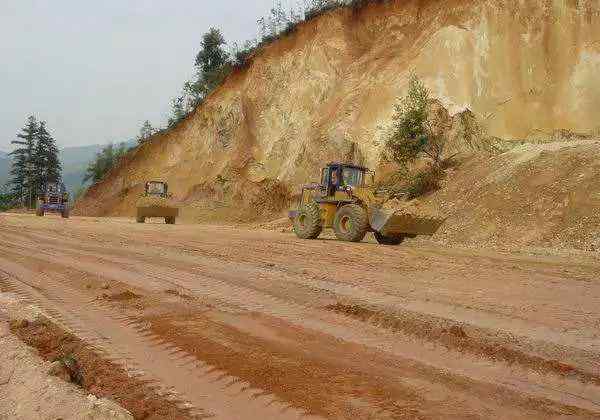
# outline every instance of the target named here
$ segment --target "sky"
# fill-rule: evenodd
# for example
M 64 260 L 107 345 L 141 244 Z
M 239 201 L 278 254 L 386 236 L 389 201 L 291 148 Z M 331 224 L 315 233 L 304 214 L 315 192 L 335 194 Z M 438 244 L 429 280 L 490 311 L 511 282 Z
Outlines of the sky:
M 183 83 L 193 76 L 193 64 L 203 34 L 212 26 L 221 29 L 227 41 L 240 43 L 257 35 L 257 19 L 268 14 L 274 0 L 0 0 L 0 151 L 12 150 L 10 143 L 25 124 L 28 115 L 33 114 L 39 119 L 46 121 L 60 148 L 123 141 L 135 137 L 146 118 L 155 126 L 164 126 L 169 112 L 171 99 L 179 94 Z

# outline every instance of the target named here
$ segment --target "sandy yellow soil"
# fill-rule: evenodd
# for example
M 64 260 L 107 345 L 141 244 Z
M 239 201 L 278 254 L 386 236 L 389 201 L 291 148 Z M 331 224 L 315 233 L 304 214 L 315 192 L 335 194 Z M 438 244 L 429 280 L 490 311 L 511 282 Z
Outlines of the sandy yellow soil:
M 596 252 L 544 250 L 534 254 L 445 247 L 414 242 L 397 247 L 384 247 L 370 242 L 351 244 L 329 240 L 301 241 L 289 233 L 200 225 L 136 224 L 132 219 L 35 217 L 31 215 L 0 214 L 0 289 L 31 300 L 68 327 L 83 341 L 91 344 L 138 376 L 190 407 L 215 419 L 256 418 L 396 419 L 401 418 L 443 419 L 485 418 L 508 419 L 593 418 L 600 416 L 600 261 Z

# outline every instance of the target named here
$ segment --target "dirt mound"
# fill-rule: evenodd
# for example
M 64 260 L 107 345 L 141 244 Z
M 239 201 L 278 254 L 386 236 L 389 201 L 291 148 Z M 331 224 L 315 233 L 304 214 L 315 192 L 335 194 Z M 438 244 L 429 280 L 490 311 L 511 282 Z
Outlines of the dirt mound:
M 478 246 L 537 247 L 572 248 L 591 251 L 600 251 L 600 141 L 576 141 L 544 144 L 525 144 L 500 155 L 473 156 L 462 161 L 459 167 L 450 171 L 441 190 L 422 200 L 424 206 L 437 209 L 448 219 L 433 239 L 443 243 Z

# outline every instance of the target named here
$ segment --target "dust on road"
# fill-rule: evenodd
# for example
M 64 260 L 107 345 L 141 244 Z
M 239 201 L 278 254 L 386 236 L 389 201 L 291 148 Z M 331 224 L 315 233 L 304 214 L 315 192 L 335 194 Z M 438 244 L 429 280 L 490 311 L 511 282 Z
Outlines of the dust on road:
M 127 219 L 34 217 L 30 215 L 0 214 L 0 289 L 12 291 L 40 306 L 66 329 L 112 362 L 125 364 L 129 372 L 188 408 L 190 417 L 208 415 L 218 419 L 286 418 L 377 419 L 418 418 L 556 418 L 568 415 L 580 418 L 600 417 L 600 262 L 596 253 L 525 255 L 414 244 L 386 248 L 372 243 L 351 244 L 328 240 L 300 241 L 290 234 L 201 225 L 136 224 Z

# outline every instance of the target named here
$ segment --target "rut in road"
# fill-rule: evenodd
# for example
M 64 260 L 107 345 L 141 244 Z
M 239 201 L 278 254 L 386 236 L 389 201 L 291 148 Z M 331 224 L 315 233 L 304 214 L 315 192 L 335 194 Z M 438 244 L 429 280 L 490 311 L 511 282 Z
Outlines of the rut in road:
M 263 390 L 251 388 L 248 384 L 231 377 L 198 360 L 187 352 L 153 334 L 139 321 L 123 315 L 116 315 L 113 308 L 79 295 L 68 287 L 68 282 L 60 282 L 48 276 L 42 276 L 0 258 L 0 265 L 8 270 L 1 273 L 0 283 L 8 290 L 14 291 L 42 308 L 63 327 L 90 344 L 93 350 L 113 363 L 122 364 L 131 376 L 148 381 L 157 392 L 181 403 L 194 416 L 205 417 L 207 411 L 214 419 L 248 418 L 248 409 L 258 418 L 298 419 L 303 418 L 316 418 L 279 401 Z M 82 313 L 80 304 L 87 301 L 86 310 Z M 27 283 L 16 276 L 15 272 L 28 279 Z
M 423 350 L 421 343 L 405 338 L 402 348 L 398 348 L 397 341 L 376 336 L 361 323 L 338 319 L 344 326 L 333 325 L 330 319 L 325 320 L 314 317 L 314 308 L 307 308 L 302 305 L 289 303 L 274 297 L 257 293 L 251 290 L 231 285 L 225 281 L 212 278 L 201 277 L 196 274 L 178 271 L 179 275 L 155 266 L 138 267 L 135 265 L 129 268 L 136 270 L 147 270 L 137 274 L 134 278 L 151 278 L 162 279 L 163 283 L 179 285 L 196 296 L 208 296 L 224 305 L 229 305 L 249 311 L 267 313 L 302 327 L 325 332 L 338 338 L 350 342 L 355 342 L 385 350 L 403 358 L 409 356 L 414 360 L 420 360 L 429 364 L 434 360 L 438 367 L 454 368 L 458 373 L 473 377 L 473 373 L 481 376 L 481 372 L 470 372 L 458 366 L 456 362 L 462 357 L 455 353 L 441 358 L 437 351 Z M 561 392 L 561 386 L 552 387 L 545 383 L 536 385 L 522 382 L 519 375 L 505 373 L 506 367 L 491 365 L 487 368 L 486 375 L 495 374 L 497 383 L 503 383 L 516 390 L 561 402 L 568 401 L 573 405 L 592 409 L 595 403 L 584 395 L 591 394 L 596 390 L 579 387 L 571 395 L 567 394 L 569 388 L 580 384 L 564 384 Z M 65 258 L 55 251 L 40 251 L 41 255 L 49 255 L 59 261 Z M 423 359 L 423 353 L 433 356 L 431 360 Z M 143 283 L 137 285 L 143 288 Z
M 185 345 L 195 338 L 198 347 L 207 339 L 214 343 L 224 341 L 230 348 L 240 344 L 232 331 L 236 329 L 257 338 L 266 333 L 283 337 L 271 337 L 288 343 L 277 355 L 290 361 L 306 353 L 314 359 L 306 359 L 306 368 L 313 368 L 316 360 L 327 363 L 335 380 L 328 383 L 331 393 L 347 393 L 348 403 L 351 395 L 359 390 L 372 392 L 373 384 L 366 382 L 356 388 L 340 389 L 336 382 L 348 375 L 350 369 L 361 373 L 365 379 L 381 378 L 381 389 L 400 390 L 399 385 L 413 392 L 403 394 L 406 402 L 413 401 L 411 414 L 428 418 L 441 416 L 461 418 L 481 415 L 483 407 L 497 418 L 550 418 L 569 414 L 584 418 L 598 414 L 598 388 L 568 378 L 536 374 L 520 368 L 454 351 L 399 333 L 393 332 L 323 309 L 322 304 L 329 300 L 337 301 L 341 297 L 359 298 L 369 305 L 395 305 L 395 296 L 372 290 L 366 293 L 361 288 L 324 280 L 317 282 L 300 273 L 294 275 L 258 265 L 258 258 L 247 265 L 234 258 L 231 264 L 217 256 L 207 257 L 203 252 L 172 250 L 167 240 L 164 249 L 157 245 L 155 251 L 128 238 L 125 250 L 109 236 L 103 238 L 103 247 L 77 239 L 61 244 L 58 238 L 41 234 L 31 241 L 7 231 L 0 240 L 0 247 L 16 265 L 31 268 L 34 277 L 38 272 L 73 290 L 63 297 L 68 301 L 56 305 L 75 308 L 92 299 L 94 294 L 83 290 L 82 277 L 98 282 L 107 281 L 146 299 L 157 308 L 147 315 L 124 305 L 98 303 L 94 311 L 107 317 L 116 317 L 115 325 L 128 325 L 140 336 L 158 332 L 153 322 L 162 317 L 170 335 L 161 332 L 157 336 L 171 344 L 170 357 L 188 353 L 203 361 L 202 351 L 194 351 Z M 183 291 L 189 298 L 190 320 L 222 328 L 204 332 L 194 329 L 185 312 L 174 312 L 173 301 L 164 293 L 169 289 Z M 275 347 L 263 340 L 247 344 L 267 354 L 275 352 Z M 200 301 L 211 303 L 215 308 L 206 319 L 198 314 Z M 268 331 L 252 331 L 252 320 L 271 320 Z M 224 376 L 235 370 L 226 360 L 214 361 Z M 276 395 L 282 380 L 261 388 Z M 51 297 L 43 280 L 35 286 Z M 234 381 L 238 378 L 253 384 L 253 378 L 233 374 Z M 319 297 L 316 307 L 310 303 L 310 296 Z M 217 325 L 210 318 L 218 315 L 222 323 Z M 336 418 L 351 418 L 348 411 Z M 250 364 L 257 363 L 250 359 L 241 359 Z M 182 247 L 196 248 L 183 242 Z M 59 286 L 50 282 L 52 289 Z
M 591 330 L 588 336 L 572 335 L 568 332 L 560 335 L 547 328 L 526 326 L 533 340 L 529 347 L 535 347 L 535 340 L 544 341 L 547 356 L 532 355 L 518 348 L 514 350 L 506 346 L 513 344 L 519 332 L 514 327 L 523 324 L 517 319 L 496 318 L 492 330 L 490 321 L 480 320 L 474 325 L 472 320 L 478 318 L 474 310 L 453 307 L 454 321 L 449 323 L 443 316 L 449 309 L 439 303 L 430 303 L 426 306 L 402 302 L 395 296 L 355 286 L 318 279 L 308 279 L 304 276 L 296 276 L 259 267 L 250 268 L 234 265 L 235 270 L 226 272 L 212 267 L 218 266 L 217 260 L 201 257 L 191 264 L 190 258 L 169 255 L 169 261 L 163 258 L 161 266 L 156 265 L 156 258 L 123 250 L 119 256 L 116 251 L 77 244 L 63 247 L 63 253 L 53 252 L 55 257 L 73 265 L 78 261 L 86 261 L 96 265 L 99 258 L 102 264 L 122 270 L 121 277 L 135 273 L 138 286 L 155 290 L 162 288 L 152 286 L 167 283 L 187 293 L 193 292 L 193 287 L 183 283 L 182 273 L 203 278 L 222 279 L 221 284 L 232 284 L 242 288 L 235 291 L 245 296 L 250 288 L 260 294 L 258 300 L 271 299 L 287 300 L 286 305 L 291 306 L 286 289 L 276 293 L 275 283 L 283 281 L 287 284 L 315 292 L 327 292 L 336 304 L 330 305 L 322 304 L 316 308 L 340 306 L 339 300 L 352 302 L 350 306 L 361 308 L 363 313 L 368 312 L 374 314 L 373 320 L 382 319 L 404 328 L 399 330 L 426 340 L 432 337 L 413 330 L 420 328 L 426 331 L 445 321 L 449 330 L 454 326 L 460 328 L 468 324 L 471 333 L 476 329 L 479 334 L 468 340 L 463 340 L 455 345 L 463 352 L 470 348 L 478 355 L 503 360 L 511 364 L 521 363 L 525 369 L 544 370 L 559 375 L 576 376 L 585 381 L 600 382 L 600 364 L 597 355 L 600 348 L 600 339 L 593 338 Z M 584 370 L 556 361 L 559 355 L 566 354 L 579 354 L 579 361 L 586 361 Z M 253 275 L 264 279 L 269 283 L 262 287 L 252 280 Z M 294 309 L 298 310 L 310 305 L 308 301 L 303 301 Z M 437 339 L 444 345 L 453 344 L 452 340 Z M 522 346 L 528 338 L 520 337 L 518 345 Z M 232 305 L 233 301 L 220 299 L 220 303 Z M 210 293 L 205 290 L 195 290 L 200 295 Z M 497 339 L 503 334 L 507 335 L 502 341 Z M 210 296 L 219 299 L 215 294 Z M 258 308 L 244 308 L 254 310 Z

